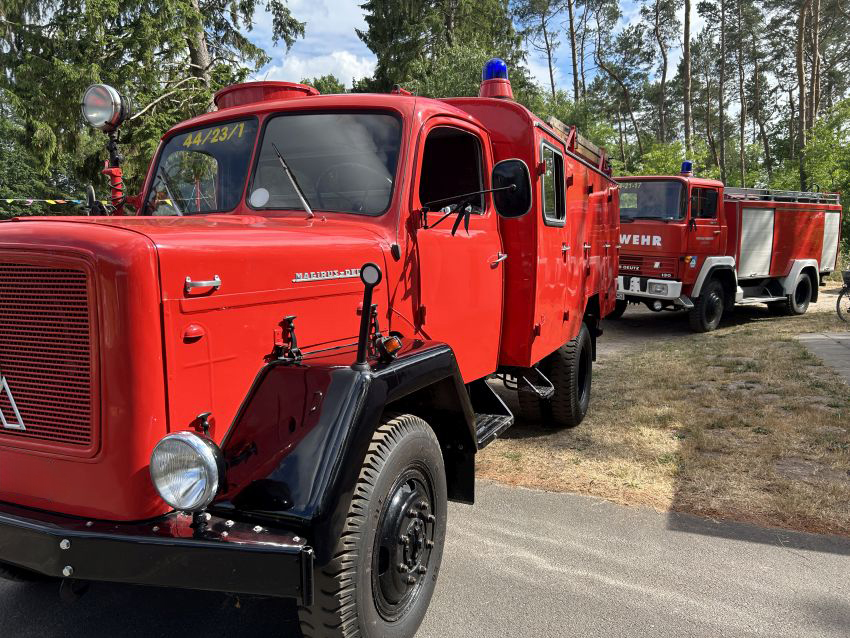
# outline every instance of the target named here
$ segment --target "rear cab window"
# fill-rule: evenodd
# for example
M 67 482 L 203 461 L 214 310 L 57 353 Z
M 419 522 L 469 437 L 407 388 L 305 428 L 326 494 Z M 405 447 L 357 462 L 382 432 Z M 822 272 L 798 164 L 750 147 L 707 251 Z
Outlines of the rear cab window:
M 565 224 L 564 167 L 564 162 L 562 154 L 549 144 L 544 142 L 541 148 L 541 154 L 545 167 L 544 171 L 541 177 L 542 207 L 543 218 L 546 225 L 561 226 Z

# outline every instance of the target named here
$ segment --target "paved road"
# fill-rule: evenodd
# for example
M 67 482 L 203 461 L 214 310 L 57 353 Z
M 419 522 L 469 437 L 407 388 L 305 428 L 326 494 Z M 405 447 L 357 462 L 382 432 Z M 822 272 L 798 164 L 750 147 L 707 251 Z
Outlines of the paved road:
M 743 525 L 719 524 L 687 516 L 662 514 L 642 508 L 628 508 L 577 495 L 544 493 L 479 482 L 476 506 L 452 506 L 447 547 L 435 599 L 419 634 L 420 638 L 567 637 L 673 636 L 803 638 L 847 636 L 850 631 L 850 540 L 766 530 Z M 223 595 L 100 584 L 72 605 L 59 602 L 56 585 L 22 585 L 4 583 L 0 585 L 0 636 L 46 638 L 108 636 L 176 637 L 191 633 L 211 637 L 298 637 L 293 608 L 288 603 L 269 600 L 238 600 Z
M 798 340 L 825 363 L 832 367 L 850 384 L 850 333 L 820 333 L 799 335 Z

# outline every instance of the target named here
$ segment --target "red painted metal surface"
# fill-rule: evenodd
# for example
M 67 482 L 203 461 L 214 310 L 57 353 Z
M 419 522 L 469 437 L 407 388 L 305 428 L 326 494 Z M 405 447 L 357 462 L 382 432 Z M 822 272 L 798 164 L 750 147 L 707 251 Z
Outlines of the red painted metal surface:
M 427 133 L 437 124 L 464 128 L 479 138 L 483 154 L 482 178 L 487 188 L 493 162 L 515 156 L 536 167 L 544 132 L 535 126 L 541 120 L 509 100 L 467 98 L 445 102 L 404 95 L 307 95 L 294 100 L 267 87 L 247 86 L 220 95 L 220 110 L 177 125 L 169 134 L 252 115 L 258 118 L 261 131 L 268 116 L 288 111 L 381 110 L 397 114 L 403 124 L 395 185 L 387 212 L 376 217 L 318 210 L 310 220 L 303 210 L 254 211 L 246 204 L 246 184 L 232 213 L 174 217 L 112 217 L 42 218 L 0 223 L 0 249 L 18 262 L 27 254 L 49 255 L 88 272 L 92 362 L 91 412 L 92 442 L 85 455 L 72 456 L 69 443 L 41 442 L 30 450 L 6 442 L 23 440 L 13 434 L 0 437 L 0 500 L 74 515 L 116 520 L 140 520 L 166 511 L 150 483 L 147 464 L 154 445 L 168 431 L 189 429 L 199 413 L 213 412 L 211 436 L 220 442 L 273 348 L 284 317 L 295 314 L 299 347 L 303 349 L 332 347 L 352 342 L 358 330 L 362 285 L 359 279 L 299 280 L 295 273 L 355 269 L 370 260 L 381 265 L 385 277 L 374 293 L 382 329 L 400 331 L 405 337 L 442 340 L 451 345 L 466 383 L 490 374 L 500 365 L 532 365 L 577 334 L 586 307 L 597 299 L 603 314 L 613 305 L 617 254 L 613 247 L 617 230 L 617 187 L 607 176 L 565 151 L 566 224 L 557 228 L 543 225 L 538 174 L 533 174 L 534 200 L 531 212 L 517 219 L 499 219 L 488 195 L 486 214 L 473 216 L 469 230 L 452 237 L 447 228 L 423 229 L 418 195 L 418 172 Z M 217 275 L 222 283 L 214 288 L 187 289 L 185 280 L 210 281 Z M 147 174 L 143 194 L 151 187 L 155 161 Z M 394 243 L 400 249 L 397 260 L 390 255 Z M 500 252 L 509 254 L 506 261 L 496 262 Z
M 254 82 L 231 85 L 223 88 L 216 92 L 214 96 L 214 103 L 220 110 L 265 101 L 276 101 L 315 95 L 319 95 L 319 91 L 307 85 L 287 82 L 268 81 Z

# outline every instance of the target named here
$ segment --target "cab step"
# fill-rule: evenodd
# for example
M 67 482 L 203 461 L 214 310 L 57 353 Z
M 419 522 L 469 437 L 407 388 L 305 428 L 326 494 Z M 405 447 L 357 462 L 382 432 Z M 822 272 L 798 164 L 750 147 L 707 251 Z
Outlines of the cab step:
M 555 387 L 548 378 L 537 368 L 533 366 L 529 370 L 528 375 L 521 375 L 518 391 L 533 394 L 541 399 L 549 399 L 554 393 Z
M 483 378 L 470 384 L 469 389 L 470 398 L 475 415 L 476 436 L 478 449 L 484 448 L 514 423 L 514 416 L 507 406 L 489 384 Z
M 738 305 L 742 305 L 759 304 L 783 301 L 787 300 L 787 296 L 763 296 L 759 297 L 745 297 L 738 301 L 737 302 Z
M 513 424 L 514 420 L 514 415 L 476 414 L 476 436 L 479 451 L 485 447 Z

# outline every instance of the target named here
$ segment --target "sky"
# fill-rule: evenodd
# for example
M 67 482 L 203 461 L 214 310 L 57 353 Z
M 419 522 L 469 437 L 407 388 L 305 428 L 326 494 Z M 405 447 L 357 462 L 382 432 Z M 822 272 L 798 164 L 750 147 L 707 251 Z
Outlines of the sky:
M 289 6 L 295 18 L 306 23 L 305 37 L 298 40 L 289 52 L 281 45 L 276 47 L 271 43 L 270 20 L 260 14 L 249 37 L 268 52 L 273 61 L 255 75 L 254 79 L 279 80 L 297 82 L 302 79 L 331 74 L 342 80 L 347 87 L 351 87 L 353 79 L 370 76 L 375 69 L 376 58 L 357 36 L 355 29 L 366 30 L 361 0 L 289 0 Z M 556 53 L 556 86 L 568 90 L 571 84 L 572 70 L 565 29 L 561 37 L 562 45 Z M 529 49 L 527 63 L 533 75 L 542 86 L 549 86 L 548 71 L 545 56 Z M 620 22 L 620 28 L 633 21 L 640 19 L 638 2 L 627 0 L 621 3 L 623 18 Z M 696 13 L 696 0 L 692 4 L 692 34 L 696 33 L 703 25 L 703 21 Z M 674 74 L 681 57 L 681 49 L 677 48 L 670 56 L 669 75 Z M 682 7 L 677 14 L 681 22 L 684 12 Z

